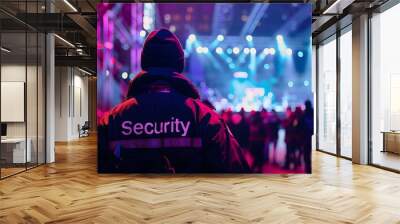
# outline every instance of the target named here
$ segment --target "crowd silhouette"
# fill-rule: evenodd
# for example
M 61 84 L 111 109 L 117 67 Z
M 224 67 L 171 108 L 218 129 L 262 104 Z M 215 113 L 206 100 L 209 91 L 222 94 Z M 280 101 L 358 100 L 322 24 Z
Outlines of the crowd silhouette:
M 221 111 L 221 115 L 242 148 L 246 154 L 246 158 L 251 165 L 252 171 L 256 173 L 284 172 L 298 172 L 311 173 L 311 140 L 313 133 L 313 110 L 311 102 L 307 100 L 304 105 L 293 108 L 287 107 L 284 113 L 279 113 L 274 110 L 266 110 L 246 112 L 243 109 L 239 112 L 234 112 L 228 109 Z M 285 144 L 278 144 L 281 142 Z

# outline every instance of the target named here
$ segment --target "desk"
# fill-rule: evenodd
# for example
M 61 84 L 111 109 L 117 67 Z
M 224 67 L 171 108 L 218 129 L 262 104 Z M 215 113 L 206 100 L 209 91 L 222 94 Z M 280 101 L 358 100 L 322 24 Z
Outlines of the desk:
M 398 154 L 400 154 L 400 131 L 395 131 L 397 132 L 391 131 L 385 131 L 380 133 L 383 133 L 383 152 L 390 152 Z
M 6 139 L 1 139 L 1 147 L 2 145 L 1 152 L 1 157 L 6 160 L 6 163 L 22 163 L 31 162 L 31 146 L 32 142 L 30 138 L 27 139 L 27 146 L 25 151 L 25 138 L 4 138 Z

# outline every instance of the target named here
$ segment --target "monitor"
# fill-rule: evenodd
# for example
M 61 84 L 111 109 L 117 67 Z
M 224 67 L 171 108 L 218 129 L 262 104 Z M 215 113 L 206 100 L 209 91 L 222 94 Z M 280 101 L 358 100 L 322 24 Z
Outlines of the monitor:
M 1 136 L 7 136 L 7 124 L 5 123 L 1 123 Z

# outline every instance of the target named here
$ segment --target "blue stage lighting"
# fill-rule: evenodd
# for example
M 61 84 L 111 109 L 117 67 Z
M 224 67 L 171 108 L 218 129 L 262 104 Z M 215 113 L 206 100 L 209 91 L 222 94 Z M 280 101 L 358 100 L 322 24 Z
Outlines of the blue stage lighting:
M 283 36 L 279 34 L 279 35 L 276 36 L 276 40 L 280 43 L 283 42 Z
M 223 41 L 224 40 L 224 36 L 220 34 L 220 35 L 217 36 L 217 40 L 219 41 Z
M 251 54 L 256 54 L 256 52 L 257 52 L 255 48 L 251 48 L 250 50 Z
M 222 54 L 223 53 L 223 49 L 221 47 L 217 47 L 215 51 L 216 51 L 217 54 Z
M 290 56 L 294 53 L 293 52 L 291 48 L 287 48 L 286 50 L 286 54 L 289 56 Z
M 292 88 L 294 85 L 293 81 L 289 81 L 288 83 L 288 87 Z
M 191 42 L 194 42 L 196 39 L 196 35 L 195 34 L 191 34 L 188 36 L 188 40 Z
M 264 48 L 263 53 L 266 55 L 268 55 L 270 52 L 269 48 Z
M 253 37 L 251 35 L 247 35 L 246 38 L 247 41 L 249 42 L 253 40 Z
M 239 47 L 235 47 L 234 46 L 233 51 L 234 54 L 238 54 L 240 51 Z
M 264 69 L 268 70 L 270 67 L 270 65 L 268 64 L 264 64 Z
M 235 65 L 233 64 L 229 64 L 229 68 L 232 69 L 236 68 L 235 67 Z
M 203 53 L 208 53 L 209 51 L 209 50 L 207 47 L 203 47 Z
M 250 53 L 250 49 L 248 48 L 244 48 L 243 51 L 245 54 L 249 54 Z
M 199 54 L 203 53 L 203 48 L 201 47 L 197 47 L 196 50 L 197 53 Z
M 239 71 L 237 72 L 236 72 L 232 75 L 236 78 L 240 78 L 244 79 L 248 78 L 248 73 L 247 72 Z
M 232 52 L 232 48 L 228 48 L 227 51 L 228 54 L 232 54 L 233 50 Z
M 229 64 L 230 63 L 232 62 L 232 58 L 228 57 L 227 56 L 226 60 Z
M 269 52 L 271 55 L 275 55 L 276 51 L 275 48 L 271 48 L 270 47 Z
M 304 86 L 307 86 L 305 87 L 309 86 L 309 81 L 307 80 L 304 81 Z
M 297 54 L 298 57 L 302 58 L 304 55 L 305 54 L 301 51 L 298 51 Z
M 266 95 L 268 95 L 268 97 L 272 98 L 273 97 L 273 93 L 271 92 L 270 92 Z

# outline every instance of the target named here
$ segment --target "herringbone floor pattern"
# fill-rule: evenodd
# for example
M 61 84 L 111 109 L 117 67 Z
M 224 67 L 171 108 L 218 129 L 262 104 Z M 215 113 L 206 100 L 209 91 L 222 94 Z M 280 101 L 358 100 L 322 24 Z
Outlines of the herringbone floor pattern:
M 352 165 L 351 162 L 318 152 L 313 154 L 313 175 L 185 175 L 179 176 L 157 175 L 100 175 L 96 173 L 96 138 L 90 137 L 80 141 L 57 145 L 57 163 L 40 167 L 7 179 L 0 181 L 0 223 L 375 223 L 400 223 L 400 175 L 367 166 Z

